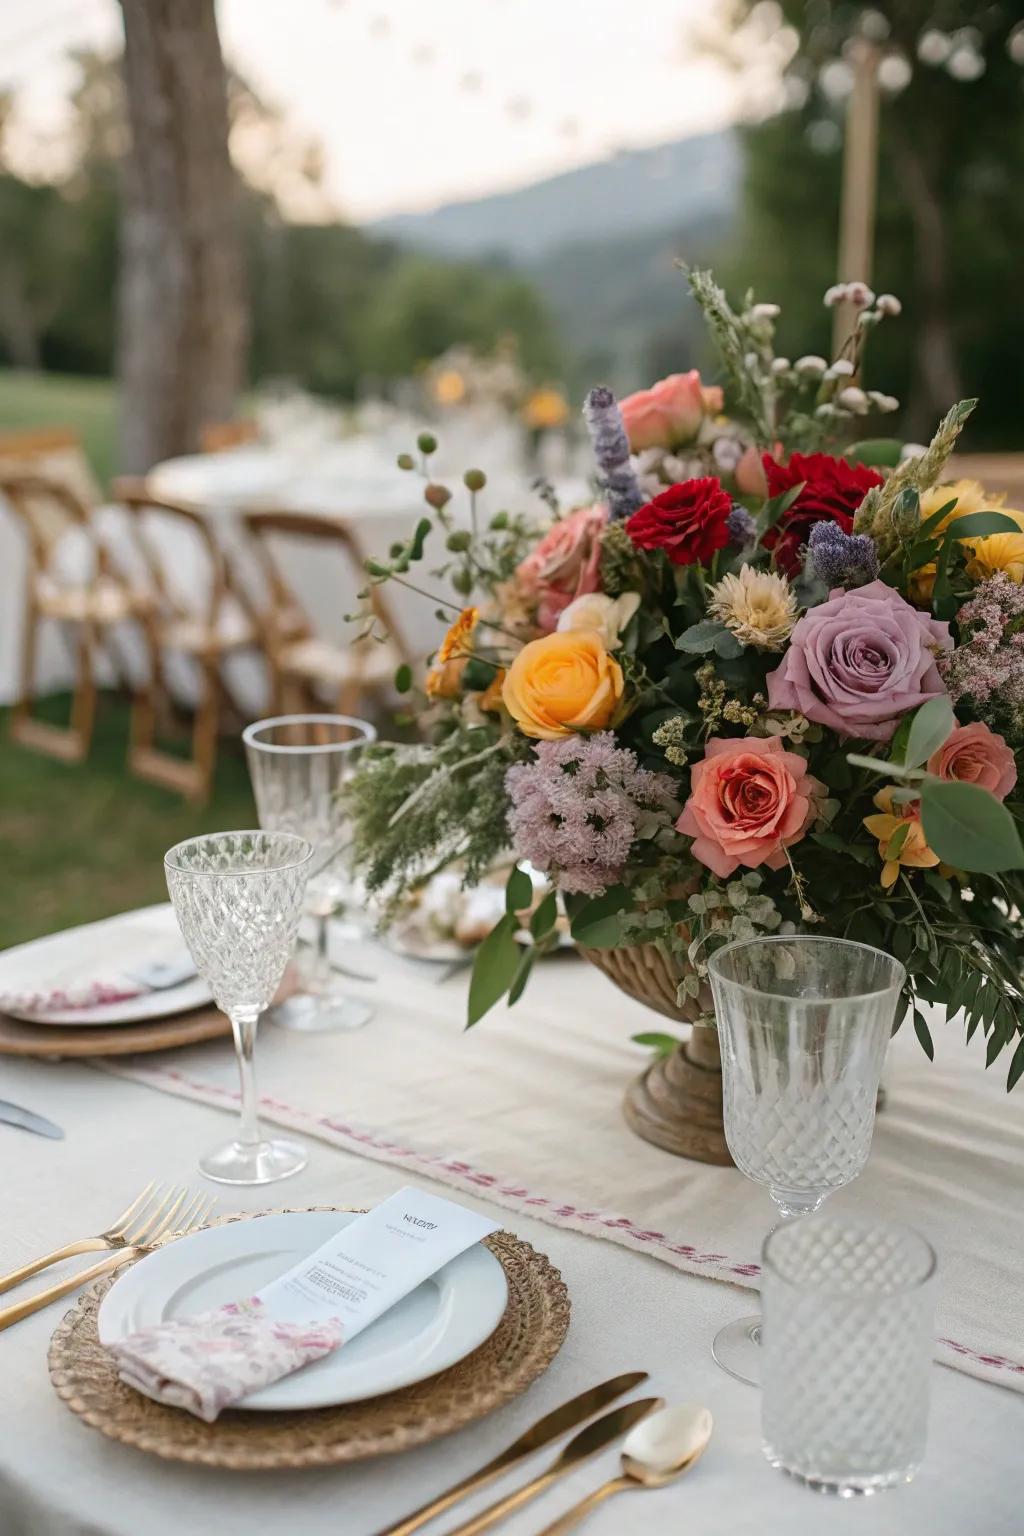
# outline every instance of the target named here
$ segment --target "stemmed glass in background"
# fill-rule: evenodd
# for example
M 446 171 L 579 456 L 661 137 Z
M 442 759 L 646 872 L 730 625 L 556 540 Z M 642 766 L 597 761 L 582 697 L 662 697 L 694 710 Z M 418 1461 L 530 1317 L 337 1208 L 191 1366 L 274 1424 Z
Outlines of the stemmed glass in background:
M 313 850 L 308 840 L 287 832 L 237 831 L 194 837 L 171 848 L 164 857 L 167 885 L 181 931 L 199 974 L 209 985 L 216 1003 L 230 1017 L 240 1071 L 241 1115 L 238 1137 L 200 1158 L 199 1169 L 210 1179 L 231 1184 L 265 1184 L 298 1172 L 308 1162 L 304 1147 L 290 1140 L 263 1138 L 257 1116 L 253 1059 L 258 1017 L 272 1000 L 294 947 Z
M 376 740 L 376 729 L 366 721 L 343 715 L 307 714 L 282 716 L 256 722 L 244 729 L 243 738 L 260 821 L 264 828 L 296 832 L 313 844 L 314 852 L 307 889 L 307 911 L 317 922 L 316 942 L 300 967 L 300 991 L 273 1009 L 273 1023 L 296 1030 L 353 1030 L 366 1024 L 373 1016 L 372 1006 L 340 989 L 329 955 L 329 919 L 357 894 L 348 865 L 348 821 L 338 792 L 343 780 L 353 772 L 362 748 Z
M 717 951 L 708 961 L 722 1058 L 725 1135 L 735 1164 L 749 1178 L 765 1186 L 783 1219 L 815 1212 L 829 1193 L 848 1184 L 861 1173 L 870 1151 L 879 1081 L 906 970 L 899 961 L 874 948 L 844 940 L 812 936 L 774 936 L 736 942 Z M 730 1323 L 714 1339 L 714 1357 L 728 1372 L 749 1383 L 758 1381 L 759 1316 Z

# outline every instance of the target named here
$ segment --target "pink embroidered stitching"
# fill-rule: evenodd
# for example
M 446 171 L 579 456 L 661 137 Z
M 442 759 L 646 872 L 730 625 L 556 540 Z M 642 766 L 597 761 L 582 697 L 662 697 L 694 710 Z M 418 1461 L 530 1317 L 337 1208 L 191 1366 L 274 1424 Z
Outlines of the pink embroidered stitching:
M 700 1253 L 690 1245 L 674 1243 L 664 1233 L 638 1228 L 630 1218 L 605 1216 L 599 1211 L 585 1210 L 533 1193 L 520 1185 L 503 1181 L 496 1175 L 485 1173 L 465 1162 L 415 1150 L 325 1116 L 320 1116 L 264 1094 L 259 1102 L 269 1110 L 278 1109 L 295 1118 L 322 1127 L 347 1140 L 395 1158 L 408 1160 L 425 1166 L 439 1168 L 469 1184 L 487 1188 L 529 1206 L 547 1208 L 549 1219 L 596 1223 L 607 1229 L 627 1231 L 633 1241 L 654 1245 L 686 1259 L 691 1264 L 716 1265 L 739 1277 L 756 1278 L 761 1273 L 759 1264 L 737 1263 L 718 1253 Z M 221 1097 L 238 1102 L 238 1091 L 196 1081 L 173 1068 L 135 1067 L 136 1076 L 171 1079 L 201 1096 Z M 1024 1365 L 995 1354 L 983 1354 L 955 1340 L 941 1337 L 938 1342 L 958 1355 L 972 1359 L 988 1368 L 1024 1375 Z

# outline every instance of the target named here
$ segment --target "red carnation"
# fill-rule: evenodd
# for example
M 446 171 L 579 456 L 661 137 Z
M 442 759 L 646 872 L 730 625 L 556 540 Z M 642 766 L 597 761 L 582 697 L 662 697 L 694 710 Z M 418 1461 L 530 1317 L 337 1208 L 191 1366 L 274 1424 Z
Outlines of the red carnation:
M 820 521 L 834 521 L 846 534 L 853 532 L 853 516 L 869 489 L 883 484 L 883 477 L 874 469 L 823 453 L 792 454 L 787 464 L 780 464 L 766 452 L 762 457 L 770 497 L 774 498 L 803 481 L 803 489 L 779 521 L 761 540 L 765 548 L 774 549 L 776 566 L 788 575 L 798 574 L 802 563 L 801 551 L 808 541 L 811 528 Z
M 715 552 L 725 546 L 730 538 L 726 524 L 733 504 L 717 477 L 707 477 L 674 484 L 631 515 L 624 526 L 634 545 L 647 550 L 663 550 L 671 562 L 677 565 L 709 564 Z

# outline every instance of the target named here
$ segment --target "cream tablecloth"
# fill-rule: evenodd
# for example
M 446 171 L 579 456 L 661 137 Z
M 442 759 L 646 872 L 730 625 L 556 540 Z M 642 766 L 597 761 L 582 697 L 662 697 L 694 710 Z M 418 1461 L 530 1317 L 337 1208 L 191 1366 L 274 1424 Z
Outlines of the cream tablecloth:
M 535 1418 L 581 1388 L 621 1369 L 646 1367 L 663 1396 L 708 1402 L 717 1418 L 714 1446 L 689 1480 L 630 1506 L 610 1504 L 591 1520 L 594 1536 L 611 1536 L 638 1518 L 654 1536 L 680 1530 L 800 1536 L 853 1529 L 875 1536 L 922 1531 L 1007 1536 L 1022 1529 L 1016 1476 L 1024 1411 L 1018 1391 L 1021 1361 L 1022 1101 L 1010 1100 L 952 1036 L 939 1038 L 939 1061 L 929 1068 L 912 1040 L 898 1042 L 890 1069 L 890 1095 L 868 1171 L 835 1202 L 912 1218 L 937 1243 L 943 1276 L 940 1316 L 944 1360 L 962 1369 L 934 1369 L 931 1451 L 913 1487 L 857 1505 L 823 1502 L 771 1471 L 759 1456 L 757 1394 L 720 1373 L 708 1353 L 714 1329 L 750 1305 L 743 1291 L 769 1218 L 766 1197 L 733 1171 L 700 1169 L 638 1144 L 619 1123 L 618 1102 L 624 1079 L 643 1059 L 627 1038 L 646 1016 L 573 958 L 548 964 L 520 1009 L 488 1020 L 468 1037 L 461 1032 L 461 981 L 438 986 L 434 970 L 376 955 L 378 1018 L 357 1036 L 310 1037 L 265 1030 L 259 1048 L 265 1106 L 272 1118 L 306 1130 L 312 1151 L 309 1169 L 277 1190 L 225 1194 L 221 1209 L 375 1200 L 404 1180 L 439 1181 L 484 1208 L 498 1207 L 507 1224 L 550 1255 L 569 1283 L 575 1309 L 568 1341 L 549 1373 L 518 1403 L 458 1436 L 390 1462 L 321 1473 L 246 1477 L 160 1465 L 86 1430 L 59 1404 L 46 1378 L 45 1351 L 58 1311 L 26 1321 L 0 1339 L 0 1531 L 5 1536 L 170 1536 L 178 1531 L 366 1536 L 479 1463 Z M 0 1094 L 49 1114 L 68 1130 L 65 1143 L 51 1143 L 0 1127 L 3 1184 L 0 1266 L 6 1267 L 108 1217 L 147 1176 L 195 1180 L 196 1154 L 224 1133 L 234 1084 L 230 1054 L 216 1044 L 131 1065 L 134 1081 L 84 1065 L 7 1062 L 0 1066 Z M 510 1536 L 528 1536 L 615 1467 L 609 1454 L 506 1527 Z

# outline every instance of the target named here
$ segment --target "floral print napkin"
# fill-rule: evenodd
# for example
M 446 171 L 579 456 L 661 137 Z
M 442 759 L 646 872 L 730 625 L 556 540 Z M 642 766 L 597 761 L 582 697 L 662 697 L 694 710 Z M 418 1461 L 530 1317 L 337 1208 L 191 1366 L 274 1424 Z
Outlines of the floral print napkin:
M 120 1380 L 158 1402 L 183 1409 L 210 1423 L 226 1407 L 335 1350 L 342 1342 L 341 1320 L 301 1324 L 283 1322 L 269 1317 L 262 1301 L 255 1297 L 209 1312 L 145 1328 L 107 1346 L 118 1364 Z

